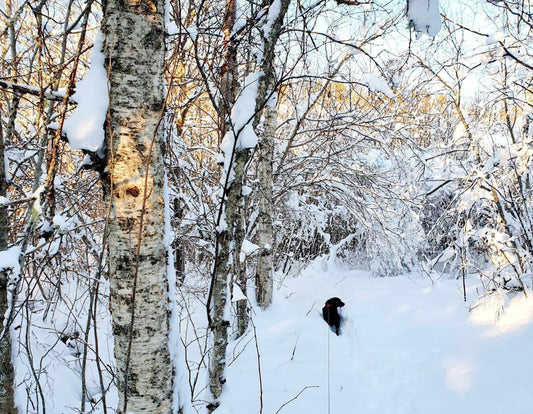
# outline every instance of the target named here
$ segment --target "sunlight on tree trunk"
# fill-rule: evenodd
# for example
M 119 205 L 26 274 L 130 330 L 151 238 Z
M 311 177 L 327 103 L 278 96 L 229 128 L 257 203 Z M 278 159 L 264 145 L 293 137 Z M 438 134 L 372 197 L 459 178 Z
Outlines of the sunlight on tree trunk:
M 163 190 L 164 178 L 160 126 L 164 105 L 163 71 L 165 47 L 164 42 L 163 1 L 149 2 L 111 0 L 105 5 L 103 29 L 105 40 L 104 50 L 109 62 L 109 127 L 106 133 L 108 172 L 106 178 L 106 198 L 110 206 L 110 216 L 108 242 L 112 311 L 120 413 L 140 412 L 161 413 L 171 412 L 172 370 L 168 348 L 167 261 L 164 238 Z

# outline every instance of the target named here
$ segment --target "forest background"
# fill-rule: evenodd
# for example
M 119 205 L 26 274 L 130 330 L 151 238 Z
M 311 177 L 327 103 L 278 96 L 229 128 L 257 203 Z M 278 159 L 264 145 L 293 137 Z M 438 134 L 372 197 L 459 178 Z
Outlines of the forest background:
M 172 293 L 148 294 L 145 301 L 168 299 L 173 305 L 160 311 L 171 315 L 161 343 L 188 348 L 178 334 L 190 329 L 210 368 L 209 397 L 193 405 L 214 411 L 223 388 L 226 344 L 254 327 L 248 325 L 251 306 L 269 307 L 275 279 L 297 274 L 317 257 L 323 256 L 371 271 L 376 276 L 395 276 L 416 269 L 433 278 L 437 273 L 464 280 L 472 273 L 481 279 L 481 295 L 527 294 L 532 288 L 533 217 L 531 163 L 533 131 L 533 4 L 527 0 L 425 1 L 302 1 L 153 2 L 127 2 L 140 16 L 163 27 L 161 48 L 146 32 L 138 43 L 109 42 L 114 27 L 110 0 L 104 5 L 92 0 L 6 1 L 1 10 L 0 243 L 2 338 L 2 404 L 17 404 L 23 412 L 46 412 L 47 392 L 63 369 L 79 377 L 80 412 L 111 412 L 105 395 L 118 392 L 124 413 L 134 376 L 131 348 L 135 305 L 124 311 L 131 316 L 131 331 L 117 329 L 119 292 L 112 275 L 128 267 L 138 272 L 145 225 L 141 219 L 138 243 L 116 241 L 114 186 L 119 184 L 112 165 L 115 108 L 113 75 L 121 69 L 110 64 L 113 52 L 147 57 L 148 64 L 161 61 L 160 69 L 139 73 L 148 81 L 131 86 L 138 93 L 127 100 L 152 102 L 153 138 L 132 148 L 158 147 L 153 190 L 128 187 L 123 194 L 142 200 L 140 217 L 155 217 L 159 202 L 161 215 L 150 234 L 162 234 L 159 263 Z M 199 300 L 206 305 L 209 326 L 197 330 L 188 314 L 188 303 Z M 182 356 L 170 355 L 175 371 L 200 372 Z M 71 350 L 72 364 L 56 365 L 63 348 Z M 9 385 L 13 379 L 9 354 L 17 367 L 15 393 Z M 128 265 L 120 264 L 122 249 L 133 252 Z M 204 386 L 197 373 L 189 394 Z M 153 211 L 146 204 L 152 195 L 161 196 Z M 179 410 L 179 398 L 174 394 L 174 411 Z M 116 353 L 125 348 L 123 365 Z

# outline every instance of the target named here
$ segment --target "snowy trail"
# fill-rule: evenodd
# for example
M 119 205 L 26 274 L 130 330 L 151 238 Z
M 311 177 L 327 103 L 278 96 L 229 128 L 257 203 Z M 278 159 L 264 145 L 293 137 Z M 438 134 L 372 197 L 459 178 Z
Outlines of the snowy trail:
M 364 272 L 335 268 L 326 271 L 317 266 L 307 269 L 299 278 L 287 278 L 275 296 L 271 311 L 255 311 L 254 322 L 258 333 L 263 389 L 263 414 L 327 413 L 327 353 L 328 327 L 319 315 L 324 300 L 337 295 L 347 304 L 342 310 L 344 319 L 343 331 L 340 337 L 330 333 L 331 413 L 392 414 L 442 413 L 529 414 L 533 412 L 533 395 L 530 391 L 529 381 L 533 372 L 533 357 L 530 350 L 533 342 L 533 302 L 520 295 L 513 299 L 505 314 L 496 322 L 494 305 L 468 312 L 476 297 L 474 284 L 470 288 L 467 304 L 463 303 L 460 282 L 453 280 L 441 280 L 432 285 L 428 278 L 373 278 Z M 234 352 L 240 356 L 227 370 L 228 384 L 217 414 L 242 413 L 260 413 L 257 353 L 252 335 L 236 344 Z

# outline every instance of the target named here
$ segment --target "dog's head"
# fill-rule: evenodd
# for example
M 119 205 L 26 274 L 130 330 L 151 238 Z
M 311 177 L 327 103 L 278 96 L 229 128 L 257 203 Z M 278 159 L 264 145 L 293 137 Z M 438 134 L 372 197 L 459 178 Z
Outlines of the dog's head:
M 326 307 L 327 306 L 340 307 L 342 307 L 345 305 L 340 298 L 336 297 L 334 297 L 329 299 L 325 302 Z

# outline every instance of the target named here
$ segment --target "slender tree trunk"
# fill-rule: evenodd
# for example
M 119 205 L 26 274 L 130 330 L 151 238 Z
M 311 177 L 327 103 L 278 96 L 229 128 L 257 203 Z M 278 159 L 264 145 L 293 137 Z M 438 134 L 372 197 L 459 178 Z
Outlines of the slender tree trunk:
M 228 339 L 229 311 L 227 304 L 229 292 L 234 283 L 246 294 L 246 280 L 239 256 L 245 233 L 242 216 L 244 214 L 242 189 L 247 165 L 251 156 L 251 150 L 246 148 L 233 151 L 230 168 L 233 180 L 223 183 L 225 190 L 222 208 L 218 223 L 217 251 L 212 289 L 213 309 L 211 325 L 213 330 L 213 350 L 210 362 L 210 389 L 216 400 L 222 393 L 222 386 L 225 382 L 224 372 Z M 219 118 L 222 126 L 221 138 L 232 128 L 229 112 L 236 100 L 236 80 L 237 72 L 235 47 L 232 36 L 235 19 L 235 0 L 226 0 L 226 14 L 224 20 L 225 58 L 222 66 L 221 87 L 222 102 L 219 108 Z M 264 74 L 261 78 L 256 101 L 256 115 L 253 126 L 255 130 L 260 122 L 260 115 L 275 84 L 273 65 L 275 45 L 281 32 L 282 25 L 290 0 L 282 0 L 281 9 L 278 16 L 272 21 L 264 40 L 264 58 L 260 65 Z M 247 325 L 247 303 L 243 300 L 237 304 L 237 324 L 239 333 L 243 333 Z M 264 6 L 269 8 L 273 2 L 267 1 Z M 209 408 L 216 408 L 216 401 Z
M 256 298 L 258 305 L 264 308 L 268 307 L 272 301 L 273 287 L 273 280 L 272 276 L 273 270 L 273 226 L 272 222 L 273 210 L 273 194 L 272 187 L 273 183 L 272 168 L 274 152 L 274 141 L 277 123 L 277 112 L 275 104 L 272 106 L 267 106 L 264 111 L 263 132 L 258 148 L 258 164 L 259 174 L 258 195 L 257 193 L 259 211 L 256 241 L 259 248 L 256 270 Z
M 221 394 L 223 385 L 226 381 L 224 375 L 228 337 L 229 316 L 228 301 L 231 284 L 236 281 L 232 278 L 236 276 L 235 267 L 239 265 L 239 256 L 242 240 L 238 241 L 238 235 L 236 230 L 239 224 L 239 206 L 242 201 L 242 182 L 245 172 L 245 168 L 250 156 L 250 150 L 235 151 L 233 167 L 234 179 L 227 189 L 224 204 L 223 220 L 226 227 L 218 233 L 218 252 L 215 265 L 215 276 L 213 288 L 213 316 L 212 320 L 213 338 L 213 350 L 210 362 L 210 389 L 216 400 Z M 216 402 L 210 406 L 216 408 Z
M 245 178 L 247 165 L 250 159 L 251 153 L 250 149 L 244 149 L 239 151 L 235 151 L 234 158 L 234 170 L 235 178 L 229 187 L 227 192 L 226 207 L 226 222 L 231 224 L 229 225 L 231 242 L 228 248 L 230 249 L 232 268 L 230 274 L 230 290 L 232 298 L 236 287 L 241 290 L 244 295 L 246 295 L 246 277 L 244 267 L 244 263 L 240 261 L 240 254 L 245 236 L 245 217 L 244 198 L 242 194 L 242 189 Z M 235 302 L 236 310 L 237 336 L 243 335 L 248 325 L 248 301 L 245 299 L 240 299 Z
M 225 380 L 224 373 L 228 338 L 229 312 L 227 304 L 229 292 L 234 283 L 246 293 L 246 278 L 238 258 L 244 238 L 244 230 L 242 217 L 244 213 L 242 188 L 247 165 L 251 156 L 251 149 L 233 150 L 230 167 L 233 177 L 232 181 L 223 183 L 225 190 L 222 208 L 218 223 L 219 234 L 217 240 L 218 245 L 212 290 L 213 308 L 212 326 L 213 332 L 213 350 L 210 362 L 210 389 L 216 400 L 220 395 Z M 232 31 L 235 20 L 235 0 L 227 0 L 224 22 L 225 45 L 221 81 L 222 102 L 219 108 L 219 117 L 221 125 L 225 125 L 221 134 L 222 138 L 232 127 L 229 117 L 230 110 L 236 100 L 236 79 L 237 71 L 235 46 L 232 39 Z M 256 116 L 254 120 L 254 129 L 258 127 L 262 110 L 275 83 L 273 65 L 275 45 L 280 34 L 284 17 L 290 0 L 283 0 L 279 15 L 271 25 L 264 41 L 264 59 L 261 63 L 263 72 L 256 100 Z M 239 333 L 243 333 L 247 324 L 247 304 L 244 300 L 237 304 L 237 323 Z M 215 400 L 211 410 L 218 405 Z M 266 2 L 264 6 L 270 6 L 272 2 Z
M 176 277 L 177 285 L 180 286 L 184 283 L 185 279 L 185 249 L 183 244 L 182 237 L 178 236 L 174 240 L 172 244 L 172 248 L 174 256 L 174 269 L 176 273 Z M 174 207 L 173 209 L 174 215 L 172 222 L 177 227 L 182 218 L 183 210 L 180 203 L 180 199 L 176 198 L 173 203 Z
M 242 194 L 242 184 L 241 187 L 241 195 L 236 214 L 236 226 L 234 234 L 235 253 L 234 278 L 232 289 L 232 294 L 236 287 L 246 296 L 247 290 L 247 284 L 246 265 L 245 260 L 241 260 L 241 250 L 246 234 L 247 203 Z M 237 326 L 237 334 L 240 338 L 246 331 L 249 324 L 249 308 L 247 299 L 240 299 L 235 302 Z
M 7 328 L 0 340 L 0 413 L 11 414 L 15 414 L 17 411 L 14 404 L 14 369 L 11 363 L 11 346 L 9 328 Z M 5 166 L 4 139 L 11 139 L 12 134 L 15 127 L 15 120 L 20 97 L 16 91 L 13 96 L 12 105 L 6 105 L 9 109 L 9 115 L 7 129 L 4 134 L 0 120 L 0 196 L 6 197 L 7 189 L 7 182 L 5 172 Z M 8 302 L 8 277 L 7 272 L 0 272 L 0 332 L 3 332 Z M 0 251 L 6 250 L 8 245 L 8 235 L 9 227 L 7 206 L 0 206 Z M 16 45 L 14 21 L 12 19 L 7 28 L 10 42 L 12 75 L 16 75 Z M 6 0 L 5 4 L 8 20 L 13 14 L 13 6 L 11 0 Z M 0 110 L 0 116 L 4 115 Z M 18 79 L 14 76 L 13 80 Z
M 211 314 L 211 327 L 213 334 L 213 347 L 210 357 L 209 373 L 210 377 L 210 390 L 215 400 L 221 395 L 222 387 L 225 382 L 224 372 L 228 339 L 229 313 L 227 309 L 231 269 L 230 260 L 232 253 L 232 245 L 233 231 L 235 222 L 234 217 L 236 209 L 235 198 L 232 194 L 231 183 L 223 195 L 222 204 L 218 220 L 217 248 L 211 292 L 213 307 Z M 236 50 L 232 37 L 232 33 L 235 22 L 236 4 L 235 0 L 227 0 L 223 24 L 224 42 L 224 59 L 220 74 L 221 96 L 218 106 L 218 112 L 220 139 L 222 140 L 231 127 L 230 111 L 236 99 L 237 87 L 236 81 L 237 73 Z M 219 404 L 215 401 L 208 408 L 213 411 Z M 222 182 L 224 189 L 227 183 Z
M 7 414 L 15 414 L 17 411 L 14 404 L 14 390 L 13 386 L 14 378 L 14 370 L 11 361 L 11 345 L 10 341 L 9 328 L 7 328 L 0 340 L 0 413 Z M 0 271 L 0 332 L 3 332 L 4 322 L 4 315 L 6 314 L 8 303 L 8 293 L 7 289 L 8 279 L 7 272 Z M 0 205 L 0 251 L 6 250 L 8 243 L 8 210 L 6 206 Z M 4 157 L 4 136 L 0 123 L 0 196 L 6 197 L 7 185 L 5 174 Z
M 104 10 L 103 30 L 105 38 L 104 49 L 109 65 L 109 125 L 106 132 L 107 170 L 104 177 L 106 201 L 110 204 L 108 251 L 111 303 L 119 395 L 119 413 L 170 413 L 172 409 L 172 367 L 168 348 L 167 261 L 164 237 L 164 202 L 163 197 L 164 173 L 161 146 L 162 130 L 160 126 L 164 105 L 163 71 L 164 65 L 164 1 L 108 0 Z
M 273 272 L 273 229 L 272 224 L 273 206 L 272 191 L 273 179 L 272 168 L 274 153 L 274 142 L 277 123 L 277 117 L 276 102 L 267 102 L 274 94 L 276 87 L 276 78 L 274 66 L 275 49 L 283 28 L 283 22 L 291 0 L 281 0 L 279 13 L 270 24 L 268 30 L 264 27 L 263 52 L 263 58 L 261 65 L 263 75 L 260 81 L 256 104 L 257 115 L 254 123 L 256 128 L 260 121 L 261 113 L 263 117 L 263 130 L 260 136 L 258 148 L 258 160 L 259 180 L 257 197 L 259 207 L 258 224 L 256 240 L 260 249 L 256 269 L 256 300 L 261 307 L 265 308 L 271 304 L 273 289 L 273 282 L 272 278 Z M 264 6 L 271 7 L 275 3 L 271 0 L 265 0 Z

